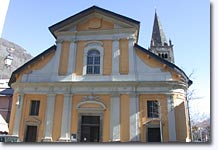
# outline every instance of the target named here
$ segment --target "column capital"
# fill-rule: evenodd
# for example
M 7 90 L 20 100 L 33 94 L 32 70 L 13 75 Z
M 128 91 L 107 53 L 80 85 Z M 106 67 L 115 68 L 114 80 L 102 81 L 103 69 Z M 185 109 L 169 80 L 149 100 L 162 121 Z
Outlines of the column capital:
M 136 39 L 136 37 L 134 36 L 130 36 L 126 38 L 130 41 L 131 40 L 135 41 Z
M 65 40 L 61 39 L 58 39 L 54 42 L 57 44 L 63 44 L 61 43 Z
M 112 92 L 111 97 L 120 97 L 120 93 L 113 93 Z
M 78 42 L 78 39 L 73 38 L 72 40 L 71 38 L 71 43 L 75 43 L 74 44 Z
M 22 92 L 18 92 L 18 96 L 24 96 L 24 93 Z
M 48 93 L 48 95 L 47 93 L 48 97 L 55 97 L 56 95 L 56 93 Z
M 121 38 L 117 36 L 113 36 L 112 39 L 114 41 L 119 41 Z
M 64 98 L 66 96 L 67 97 L 71 97 L 75 94 L 69 93 L 64 93 Z
M 139 96 L 139 93 L 130 93 L 129 95 L 131 99 L 131 97 L 135 97 Z

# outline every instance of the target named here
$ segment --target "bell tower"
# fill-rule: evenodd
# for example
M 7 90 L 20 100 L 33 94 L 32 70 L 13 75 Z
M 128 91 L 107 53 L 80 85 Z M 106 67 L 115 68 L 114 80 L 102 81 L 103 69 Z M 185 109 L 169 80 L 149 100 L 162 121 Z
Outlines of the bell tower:
M 157 15 L 157 13 L 155 10 L 155 14 L 153 28 L 151 41 L 149 50 L 160 57 L 172 63 L 174 63 L 173 44 L 172 46 L 172 43 L 170 39 L 168 44 L 166 37 L 161 24 L 159 19 Z

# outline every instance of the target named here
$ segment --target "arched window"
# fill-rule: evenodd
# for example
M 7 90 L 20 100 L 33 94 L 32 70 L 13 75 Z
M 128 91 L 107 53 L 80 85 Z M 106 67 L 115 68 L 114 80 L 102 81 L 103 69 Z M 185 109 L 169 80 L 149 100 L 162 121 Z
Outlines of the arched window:
M 102 75 L 103 71 L 103 64 L 104 52 L 103 43 L 100 41 L 87 41 L 89 42 L 85 43 L 84 53 L 83 62 L 83 75 Z
M 86 74 L 100 74 L 100 54 L 98 50 L 91 50 L 88 52 L 87 59 L 87 65 Z
M 168 54 L 166 52 L 165 57 L 166 58 L 168 58 Z

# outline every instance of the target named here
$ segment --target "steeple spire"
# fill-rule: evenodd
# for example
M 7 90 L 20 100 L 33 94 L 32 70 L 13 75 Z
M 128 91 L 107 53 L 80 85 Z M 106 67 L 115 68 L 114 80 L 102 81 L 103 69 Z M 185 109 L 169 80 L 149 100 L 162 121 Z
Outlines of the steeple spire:
M 155 46 L 162 46 L 167 45 L 167 42 L 166 37 L 161 24 L 159 19 L 157 15 L 156 8 L 155 10 L 155 14 L 153 27 L 152 36 L 151 43 L 150 47 Z
M 166 37 L 161 24 L 157 14 L 156 9 L 155 10 L 154 22 L 153 27 L 152 36 L 149 50 L 160 57 L 172 63 L 174 63 L 174 59 L 173 48 L 172 41 L 170 40 L 168 45 L 168 41 L 167 43 Z

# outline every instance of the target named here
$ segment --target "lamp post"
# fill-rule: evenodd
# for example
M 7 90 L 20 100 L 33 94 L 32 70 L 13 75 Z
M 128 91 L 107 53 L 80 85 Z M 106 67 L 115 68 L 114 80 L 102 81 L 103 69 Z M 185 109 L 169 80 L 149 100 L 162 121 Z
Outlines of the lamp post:
M 8 70 L 9 68 L 10 70 L 9 69 L 10 73 L 11 73 L 11 67 L 10 69 L 13 60 L 14 59 L 11 54 L 12 53 L 16 50 L 13 48 L 6 48 L 6 49 L 8 53 L 8 55 L 4 58 L 3 62 L 2 60 L 3 66 L 1 75 L 1 79 L 5 78 L 4 77 L 5 72 L 3 71 L 7 71 L 5 69 L 5 66 Z M 9 74 L 8 76 L 10 76 Z
M 4 63 L 6 67 L 10 67 L 12 63 L 13 59 L 14 58 L 10 55 L 12 54 L 10 54 L 6 56 L 4 60 Z
M 13 59 L 13 58 L 10 54 L 8 55 L 4 58 L 3 67 L 2 68 L 1 79 L 3 79 L 4 78 L 5 72 L 6 71 L 5 68 L 9 69 L 10 72 L 11 70 L 11 68 L 10 67 L 12 63 Z M 7 73 L 6 72 L 6 74 L 7 74 Z M 9 76 L 10 76 L 10 75 L 9 74 Z

